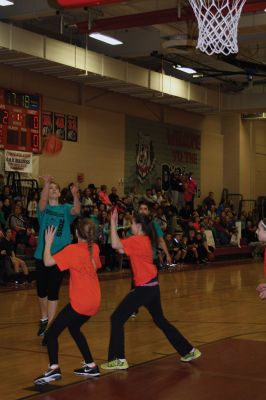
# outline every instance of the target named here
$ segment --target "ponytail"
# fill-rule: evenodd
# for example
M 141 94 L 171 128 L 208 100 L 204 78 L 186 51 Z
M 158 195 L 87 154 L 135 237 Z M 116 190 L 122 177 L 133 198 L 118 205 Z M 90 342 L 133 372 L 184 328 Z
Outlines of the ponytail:
M 77 232 L 79 237 L 82 239 L 87 241 L 91 257 L 92 257 L 92 247 L 96 237 L 96 228 L 94 223 L 88 218 L 82 218 L 77 220 L 76 227 Z

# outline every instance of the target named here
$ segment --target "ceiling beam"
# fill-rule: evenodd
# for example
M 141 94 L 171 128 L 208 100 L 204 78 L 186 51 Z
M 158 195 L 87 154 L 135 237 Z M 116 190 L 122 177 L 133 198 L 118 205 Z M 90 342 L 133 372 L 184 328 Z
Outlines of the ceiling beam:
M 190 6 L 186 6 L 182 11 L 180 19 L 178 16 L 177 8 L 159 10 L 148 12 L 115 17 L 111 18 L 94 20 L 91 28 L 89 30 L 88 21 L 79 22 L 76 24 L 77 28 L 80 33 L 109 31 L 129 28 L 171 23 L 194 19 L 194 15 Z M 266 8 L 266 1 L 256 0 L 248 0 L 243 9 L 243 14 L 247 14 L 261 12 Z

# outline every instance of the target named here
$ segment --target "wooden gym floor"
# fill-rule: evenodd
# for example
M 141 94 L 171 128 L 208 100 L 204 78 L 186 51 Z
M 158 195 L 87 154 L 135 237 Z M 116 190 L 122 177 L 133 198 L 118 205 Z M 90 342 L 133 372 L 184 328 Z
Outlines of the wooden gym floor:
M 214 400 L 264 400 L 266 391 L 266 301 L 260 301 L 255 290 L 257 284 L 264 281 L 262 264 L 251 261 L 244 261 L 225 266 L 216 265 L 206 268 L 181 272 L 161 273 L 160 280 L 163 307 L 167 318 L 182 331 L 193 344 L 201 349 L 203 356 L 189 365 L 181 363 L 178 357 L 161 332 L 154 326 L 149 315 L 145 309 L 141 309 L 136 319 L 130 319 L 126 325 L 126 356 L 132 368 L 127 371 L 110 372 L 104 373 L 97 379 L 83 379 L 74 375 L 72 371 L 80 365 L 81 357 L 68 333 L 64 332 L 60 338 L 60 364 L 63 376 L 62 380 L 43 388 L 43 392 L 39 393 L 32 383 L 33 379 L 47 369 L 48 360 L 45 348 L 40 345 L 40 339 L 36 336 L 39 314 L 38 305 L 34 289 L 1 289 L 0 294 L 1 307 L 0 312 L 0 349 L 1 353 L 0 372 L 0 400 L 24 399 L 55 400 L 79 400 L 89 398 L 115 400 L 121 399 L 132 400 L 138 398 L 149 399 L 172 400 L 181 399 Z M 109 335 L 109 316 L 130 287 L 130 278 L 126 272 L 109 275 L 104 274 L 101 279 L 102 305 L 100 312 L 85 325 L 83 330 L 86 335 L 96 362 L 100 364 L 106 360 Z M 68 298 L 68 286 L 64 285 L 61 290 L 60 306 L 64 305 Z

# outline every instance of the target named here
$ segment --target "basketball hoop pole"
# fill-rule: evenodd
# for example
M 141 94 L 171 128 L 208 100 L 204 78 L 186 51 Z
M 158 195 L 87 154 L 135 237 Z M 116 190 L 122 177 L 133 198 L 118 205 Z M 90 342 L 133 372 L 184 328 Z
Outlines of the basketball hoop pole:
M 228 55 L 238 52 L 237 34 L 238 30 L 238 24 L 244 4 L 246 3 L 246 0 L 188 0 L 192 8 L 198 23 L 199 34 L 197 48 L 209 55 L 216 54 L 221 54 Z

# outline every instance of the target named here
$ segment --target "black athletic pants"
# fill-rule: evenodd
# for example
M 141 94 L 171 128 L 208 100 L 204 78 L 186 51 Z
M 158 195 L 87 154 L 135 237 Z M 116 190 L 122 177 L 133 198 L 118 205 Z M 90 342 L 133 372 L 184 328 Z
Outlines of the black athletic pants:
M 78 313 L 68 304 L 62 309 L 52 324 L 49 328 L 47 332 L 47 345 L 48 349 L 49 361 L 50 365 L 54 364 L 58 364 L 58 337 L 62 332 L 67 327 L 71 335 L 78 347 L 84 359 L 85 363 L 92 363 L 93 361 L 92 356 L 85 337 L 80 330 L 81 326 L 87 321 L 89 320 L 90 316 L 83 315 Z
M 145 306 L 151 315 L 155 324 L 161 329 L 169 341 L 179 354 L 183 356 L 189 353 L 193 347 L 177 329 L 164 317 L 161 305 L 160 292 L 159 284 L 156 286 L 139 286 L 132 290 L 122 301 L 111 316 L 111 334 L 109 347 L 108 360 L 110 361 L 116 358 L 123 359 L 125 358 L 124 342 L 124 325 L 134 311 L 141 306 Z

